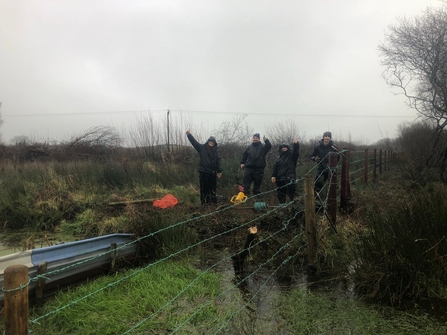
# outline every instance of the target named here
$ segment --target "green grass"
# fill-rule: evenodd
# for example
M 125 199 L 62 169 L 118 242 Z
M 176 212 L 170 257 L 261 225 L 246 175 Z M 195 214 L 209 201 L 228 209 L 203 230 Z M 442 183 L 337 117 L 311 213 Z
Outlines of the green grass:
M 151 333 L 156 334 L 169 333 L 187 319 L 191 313 L 214 297 L 220 288 L 220 281 L 219 276 L 208 272 L 192 285 L 189 284 L 200 274 L 190 266 L 174 262 L 165 262 L 160 265 L 152 266 L 137 274 L 112 286 L 112 283 L 139 270 L 132 270 L 125 274 L 103 277 L 93 282 L 60 294 L 50 300 L 41 308 L 33 308 L 30 315 L 31 320 L 38 320 L 30 325 L 33 335 L 62 334 L 121 334 L 127 331 L 142 321 L 148 319 L 131 334 L 144 334 Z M 190 329 L 193 333 L 197 333 L 195 329 L 208 329 L 215 321 L 221 319 L 214 304 L 209 304 L 193 317 L 190 322 L 186 322 L 184 329 Z M 179 299 L 174 300 L 177 294 L 186 289 Z M 107 288 L 94 295 L 90 294 L 107 286 Z
M 362 304 L 357 300 L 341 294 L 334 294 L 311 292 L 304 289 L 283 293 L 276 303 L 278 316 L 284 320 L 284 327 L 288 334 L 313 335 L 339 335 L 344 334 L 367 335 L 417 335 L 421 334 L 430 335 L 447 334 L 447 324 L 438 322 L 425 315 L 411 315 L 388 308 Z
M 168 227 L 203 212 L 199 204 L 197 156 L 193 150 L 187 154 L 152 162 L 140 159 L 118 159 L 114 161 L 90 161 L 5 164 L 0 172 L 0 223 L 8 229 L 26 228 L 38 232 L 45 231 L 73 236 L 95 236 L 117 232 L 133 232 L 139 237 L 161 231 L 141 242 L 147 248 L 140 254 L 146 259 L 159 259 L 183 249 L 202 240 L 193 225 L 183 224 L 172 228 Z M 344 271 L 355 263 L 357 288 L 377 301 L 400 303 L 400 299 L 414 299 L 420 297 L 445 297 L 446 270 L 444 259 L 447 252 L 447 208 L 445 204 L 447 193 L 445 186 L 434 186 L 421 191 L 404 184 L 400 175 L 396 174 L 396 180 L 386 180 L 382 174 L 380 184 L 362 185 L 361 180 L 353 185 L 353 200 L 359 204 L 351 218 L 340 218 L 337 234 L 328 234 L 329 228 L 322 229 L 319 254 L 321 264 Z M 266 333 L 265 329 L 244 309 L 231 318 L 231 314 L 244 304 L 235 292 L 213 300 L 223 290 L 220 276 L 206 273 L 193 287 L 189 287 L 179 299 L 171 301 L 199 275 L 191 266 L 170 261 L 154 266 L 95 295 L 89 294 L 135 271 L 106 277 L 59 295 L 42 307 L 32 309 L 31 319 L 36 319 L 64 306 L 69 306 L 32 324 L 32 334 L 122 334 L 140 322 L 146 321 L 131 334 L 168 334 L 181 325 L 180 334 L 205 334 L 217 330 L 230 319 L 222 332 L 227 334 Z M 276 314 L 285 321 L 274 325 L 291 334 L 446 334 L 445 328 L 423 315 L 410 316 L 374 306 L 368 307 L 348 298 L 328 296 L 296 290 L 278 300 Z M 239 151 L 223 160 L 223 176 L 218 182 L 217 192 L 229 199 L 236 193 L 243 174 L 239 167 Z M 150 203 L 111 207 L 110 202 L 160 198 L 168 193 L 176 195 L 180 202 L 177 207 L 161 211 L 152 207 Z M 302 178 L 315 164 L 304 160 L 297 166 L 297 176 Z M 266 169 L 262 191 L 269 191 L 275 186 L 268 182 L 272 162 Z M 274 192 L 264 196 L 274 204 L 277 196 Z M 211 303 L 192 316 L 195 310 L 211 299 Z M 153 312 L 166 305 L 162 311 L 145 321 Z M 408 197 L 409 189 L 414 196 Z
M 421 299 L 446 299 L 445 284 L 447 277 L 447 273 L 445 265 L 445 256 L 447 252 L 447 227 L 445 223 L 447 219 L 447 207 L 444 202 L 447 197 L 447 189 L 445 185 L 437 184 L 403 193 L 392 201 L 384 202 L 383 191 L 379 190 L 370 192 L 368 196 L 368 204 L 364 206 L 362 216 L 364 224 L 357 227 L 355 238 L 351 246 L 354 258 L 351 264 L 355 264 L 354 278 L 358 291 L 367 297 L 382 302 L 397 305 L 405 301 L 415 301 Z M 398 192 L 396 187 L 393 192 Z
M 165 262 L 142 271 L 134 269 L 126 273 L 105 277 L 52 298 L 42 307 L 32 308 L 30 315 L 31 325 L 30 329 L 34 335 L 63 334 L 81 335 L 98 334 L 170 334 L 175 331 L 179 334 L 213 334 L 218 331 L 223 334 L 271 334 L 272 328 L 282 334 L 332 335 L 349 334 L 364 335 L 391 334 L 395 335 L 438 334 L 447 334 L 447 324 L 436 321 L 425 314 L 410 314 L 393 309 L 364 304 L 353 298 L 342 293 L 315 292 L 298 288 L 282 293 L 273 301 L 271 314 L 267 314 L 264 320 L 259 319 L 253 304 L 242 299 L 238 289 L 220 298 L 219 294 L 225 290 L 221 277 L 212 273 L 205 273 L 196 281 L 200 273 L 190 266 L 177 262 Z M 114 285 L 111 284 L 137 271 L 137 274 Z M 98 289 L 99 293 L 92 295 Z

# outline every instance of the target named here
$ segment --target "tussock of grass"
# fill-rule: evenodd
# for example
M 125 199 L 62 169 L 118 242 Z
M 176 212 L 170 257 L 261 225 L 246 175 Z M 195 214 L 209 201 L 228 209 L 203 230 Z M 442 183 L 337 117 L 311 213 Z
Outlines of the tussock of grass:
M 423 189 L 416 189 L 410 194 L 397 199 L 391 203 L 384 202 L 383 199 L 370 197 L 370 208 L 363 214 L 366 225 L 357 230 L 357 243 L 353 244 L 355 272 L 354 277 L 359 291 L 366 296 L 375 300 L 397 304 L 411 299 L 438 298 L 445 298 L 445 289 L 443 283 L 447 282 L 447 273 L 444 259 L 447 252 L 447 227 L 445 223 L 447 219 L 447 207 L 444 202 L 447 197 L 447 187 L 442 184 Z
M 73 305 L 59 311 L 32 324 L 32 331 L 34 335 L 61 334 L 121 334 L 162 308 L 164 309 L 142 324 L 133 334 L 141 334 L 152 333 L 157 334 L 168 333 L 179 325 L 200 306 L 216 294 L 220 287 L 220 278 L 216 275 L 207 273 L 191 286 L 190 284 L 198 275 L 197 271 L 189 266 L 173 262 L 165 262 L 160 265 L 153 266 L 93 296 L 88 296 L 93 292 L 110 284 L 122 278 L 124 273 L 98 279 L 91 283 L 58 295 L 46 303 L 43 308 L 34 308 L 31 313 L 31 320 L 73 303 Z M 188 329 L 198 327 L 205 329 L 211 324 L 220 318 L 214 304 L 209 304 L 187 324 Z M 185 293 L 177 300 L 170 302 L 181 291 L 186 289 Z

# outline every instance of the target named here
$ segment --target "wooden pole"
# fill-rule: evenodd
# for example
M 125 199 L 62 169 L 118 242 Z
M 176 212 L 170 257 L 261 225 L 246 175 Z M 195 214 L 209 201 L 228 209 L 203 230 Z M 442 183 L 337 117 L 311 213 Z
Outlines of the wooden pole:
M 153 202 L 157 199 L 142 199 L 140 200 L 132 200 L 116 202 L 111 202 L 107 205 L 112 206 L 123 206 L 129 204 L 146 203 Z
M 350 195 L 349 173 L 349 164 L 350 152 L 351 151 L 347 150 L 342 154 L 342 159 L 341 182 L 340 205 L 341 210 L 346 211 L 348 211 L 348 204 L 350 200 L 351 194 Z
M 335 229 L 336 223 L 337 201 L 337 175 L 335 171 L 338 161 L 338 153 L 332 152 L 329 154 L 328 161 L 330 170 L 329 171 L 329 190 L 328 197 L 327 210 L 332 227 Z
M 36 299 L 42 299 L 45 286 L 46 279 L 43 277 L 39 277 L 36 284 L 36 294 L 35 292 Z M 38 264 L 37 271 L 37 276 L 45 274 L 47 270 L 48 262 L 42 262 Z
M 112 251 L 111 250 L 110 257 L 111 257 L 110 264 L 110 271 L 114 272 L 116 267 L 116 263 L 117 251 L 116 252 L 117 247 L 117 243 L 116 242 L 112 242 L 110 247 Z
M 384 156 L 384 171 L 387 171 L 387 152 L 385 149 Z
M 29 320 L 28 307 L 29 302 L 28 291 L 29 290 L 28 285 L 29 280 L 28 277 L 28 268 L 24 265 L 14 265 L 6 268 L 4 272 L 4 325 L 5 335 L 28 335 Z
M 309 265 L 315 266 L 316 262 L 317 241 L 316 234 L 317 231 L 316 226 L 315 203 L 314 194 L 314 184 L 312 175 L 306 175 L 304 179 L 304 189 L 305 195 L 304 199 L 305 205 L 305 219 L 307 239 L 307 249 Z
M 256 236 L 257 232 L 257 226 L 253 226 L 248 229 L 248 233 L 243 247 L 241 251 L 237 254 L 231 257 L 234 261 L 243 262 L 249 254 L 249 250 L 250 245 Z
M 379 154 L 379 174 L 382 174 L 382 149 L 380 149 Z
M 368 184 L 368 149 L 365 149 L 364 160 L 364 182 L 367 186 Z
M 168 110 L 167 113 L 167 151 L 170 152 L 170 110 Z
M 376 182 L 377 180 L 377 175 L 376 171 L 377 165 L 377 149 L 374 149 L 373 164 L 373 182 Z

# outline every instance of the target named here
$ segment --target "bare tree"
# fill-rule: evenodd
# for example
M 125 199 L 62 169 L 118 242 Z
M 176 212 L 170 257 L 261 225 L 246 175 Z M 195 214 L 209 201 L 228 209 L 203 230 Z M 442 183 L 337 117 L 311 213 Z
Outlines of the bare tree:
M 136 148 L 137 152 L 138 153 L 145 157 L 149 157 L 155 155 L 156 149 L 162 142 L 162 127 L 156 123 L 151 113 L 142 115 L 138 120 L 136 124 L 129 130 L 129 134 L 131 145 Z
M 189 143 L 185 134 L 186 129 L 188 129 L 187 124 L 192 124 L 191 116 L 182 114 L 184 113 L 176 114 L 171 113 L 170 122 L 169 129 L 170 127 L 170 142 L 173 147 L 181 147 L 189 144 Z M 164 118 L 163 123 L 164 127 L 167 127 L 167 124 Z M 196 139 L 199 139 L 199 134 L 195 133 Z
M 291 119 L 283 123 L 279 122 L 270 126 L 269 132 L 268 136 L 273 145 L 279 145 L 284 142 L 289 144 L 293 143 L 293 138 L 298 138 L 300 142 L 304 142 L 304 135 L 301 134 L 295 121 Z
M 118 133 L 115 128 L 107 126 L 98 126 L 87 129 L 84 133 L 75 135 L 67 142 L 61 144 L 66 154 L 86 155 L 106 155 L 111 153 L 111 151 L 120 147 L 122 141 Z
M 390 26 L 385 36 L 385 42 L 381 43 L 378 48 L 382 58 L 382 65 L 386 67 L 383 76 L 387 83 L 398 90 L 399 94 L 404 94 L 407 98 L 408 105 L 417 111 L 422 119 L 434 124 L 433 140 L 431 142 L 431 148 L 425 162 L 425 166 L 437 166 L 444 170 L 447 162 L 447 147 L 443 138 L 444 130 L 447 125 L 447 12 L 445 7 L 441 8 L 427 8 L 419 17 L 399 19 L 399 25 Z
M 11 144 L 14 145 L 18 146 L 19 145 L 27 145 L 31 143 L 31 142 L 28 136 L 22 135 L 16 135 L 18 136 L 14 136 L 10 141 Z
M 249 143 L 252 136 L 253 131 L 248 125 L 245 119 L 247 116 L 247 114 L 238 115 L 229 121 L 223 122 L 215 132 L 215 136 L 219 138 L 219 143 L 223 145 L 234 144 Z

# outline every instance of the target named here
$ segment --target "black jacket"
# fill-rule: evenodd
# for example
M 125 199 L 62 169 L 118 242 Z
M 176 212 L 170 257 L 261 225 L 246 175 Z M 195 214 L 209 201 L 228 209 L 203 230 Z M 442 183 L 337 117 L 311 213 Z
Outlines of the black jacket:
M 289 180 L 296 180 L 296 165 L 300 154 L 299 151 L 299 143 L 294 143 L 292 152 L 290 145 L 284 143 L 279 146 L 279 153 L 276 159 L 273 167 L 272 176 L 276 178 L 276 180 L 282 181 Z M 288 150 L 284 152 L 282 149 L 284 146 L 288 148 Z
M 198 170 L 200 172 L 202 172 L 214 174 L 222 172 L 221 167 L 221 161 L 218 150 L 216 140 L 211 136 L 205 144 L 201 144 L 197 142 L 193 136 L 190 134 L 187 136 L 190 142 L 199 154 L 199 158 L 200 158 Z M 212 141 L 216 144 L 212 147 L 208 146 L 208 141 Z
M 332 152 L 339 152 L 337 147 L 333 142 L 331 139 L 328 144 L 329 145 L 324 145 L 324 141 L 322 138 L 317 145 L 314 148 L 313 155 L 312 153 L 311 159 L 317 162 L 318 166 L 317 164 L 319 170 L 324 170 L 328 167 L 328 163 L 329 153 Z M 320 159 L 318 162 L 316 159 L 317 155 Z M 338 160 L 339 158 L 339 154 L 337 158 Z
M 240 164 L 244 164 L 246 168 L 250 169 L 251 168 L 265 168 L 266 164 L 266 155 L 272 146 L 268 139 L 266 139 L 264 144 L 260 142 L 253 143 L 246 148 L 242 156 Z

